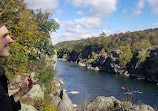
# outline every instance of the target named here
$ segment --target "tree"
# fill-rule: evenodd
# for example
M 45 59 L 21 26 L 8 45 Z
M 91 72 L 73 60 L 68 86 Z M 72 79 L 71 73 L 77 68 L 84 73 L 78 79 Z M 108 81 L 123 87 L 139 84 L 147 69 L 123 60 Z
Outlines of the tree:
M 103 30 L 99 37 L 106 37 L 106 34 Z
M 34 21 L 36 22 L 38 26 L 38 30 L 40 33 L 39 37 L 40 36 L 48 38 L 50 37 L 50 33 L 53 32 L 54 32 L 58 29 L 60 25 L 53 19 L 51 19 L 52 17 L 52 13 L 48 10 L 42 11 L 41 9 L 39 10 L 34 11 L 36 12 L 32 12 L 35 16 L 36 20 Z
M 119 63 L 121 67 L 125 68 L 125 66 L 128 65 L 126 64 L 130 62 L 132 57 L 133 57 L 133 55 L 131 51 L 130 45 L 128 44 L 125 46 L 120 46 L 119 51 Z
M 135 67 L 136 69 L 138 65 L 146 60 L 147 57 L 151 57 L 150 56 L 151 51 L 146 49 L 144 50 L 139 51 L 139 52 L 137 57 L 138 61 Z
M 37 45 L 42 44 L 40 48 L 42 52 L 44 52 L 45 55 L 49 55 L 53 54 L 54 50 L 53 46 L 49 44 L 48 43 L 48 38 L 50 38 L 50 34 L 52 31 L 56 31 L 59 27 L 59 25 L 52 17 L 51 13 L 47 11 L 44 11 L 38 10 L 35 12 L 32 10 L 28 9 L 23 1 L 24 0 L 1 0 L 0 5 L 0 20 L 2 20 L 7 24 L 5 25 L 9 28 L 10 34 L 10 36 L 14 38 L 14 42 L 11 46 L 11 54 L 8 59 L 3 59 L 1 63 L 0 64 L 6 69 L 6 73 L 19 74 L 20 74 L 27 71 L 29 63 L 31 63 L 28 61 L 33 61 L 33 59 L 30 59 L 30 55 L 34 57 L 38 57 L 35 50 L 37 47 Z M 44 42 L 43 44 L 40 42 Z

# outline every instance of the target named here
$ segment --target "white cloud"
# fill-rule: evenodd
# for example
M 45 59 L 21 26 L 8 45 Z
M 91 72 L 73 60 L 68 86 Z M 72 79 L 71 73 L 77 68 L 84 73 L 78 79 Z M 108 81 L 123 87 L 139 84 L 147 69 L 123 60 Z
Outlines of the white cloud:
M 85 28 L 88 29 L 86 28 L 91 29 L 97 29 L 101 28 L 102 24 L 101 22 L 101 18 L 97 17 L 84 17 L 86 18 L 76 19 L 75 18 L 75 22 L 79 24 Z
M 154 23 L 152 24 L 153 28 L 158 27 L 158 23 Z
M 158 14 L 158 0 L 147 0 L 151 6 L 152 10 L 153 13 Z
M 38 9 L 42 8 L 43 9 L 53 9 L 57 7 L 58 5 L 58 0 L 24 0 L 24 1 L 27 5 L 29 8 L 34 9 Z
M 78 16 L 79 15 L 83 15 L 83 12 L 81 11 L 77 11 Z
M 144 9 L 145 4 L 145 0 L 139 0 L 138 4 L 137 5 L 136 9 L 133 14 L 136 15 L 140 15 L 142 12 L 143 7 Z
M 71 33 L 71 31 L 62 33 L 54 33 L 54 31 L 51 35 L 51 36 L 53 42 L 53 46 L 54 45 L 60 42 L 74 40 L 79 40 L 87 38 L 92 36 L 94 34 L 91 34 L 87 32 L 86 31 L 82 32 L 83 30 L 79 32 L 81 33 Z
M 92 4 L 92 8 L 90 10 L 90 14 L 93 16 L 104 16 L 102 17 L 110 15 L 112 12 L 116 11 L 116 5 L 117 1 L 115 0 L 94 0 L 90 3 Z
M 55 44 L 62 41 L 77 40 L 84 39 L 92 36 L 96 36 L 98 35 L 97 33 L 93 33 L 93 32 L 97 32 L 98 29 L 101 28 L 101 19 L 96 17 L 85 17 L 87 18 L 76 19 L 73 21 L 60 21 L 58 20 L 60 24 L 60 28 L 61 26 L 63 31 L 62 33 L 52 33 L 51 37 L 53 40 L 53 44 Z M 98 25 L 99 23 L 100 25 L 100 26 Z
M 67 0 L 69 4 L 70 3 L 71 3 L 75 6 L 90 7 L 89 12 L 90 15 L 93 16 L 102 17 L 107 16 L 114 12 L 115 11 L 116 11 L 117 0 Z
M 111 34 L 113 34 L 113 32 L 109 30 L 103 30 L 103 33 L 104 31 L 106 35 L 109 36 Z

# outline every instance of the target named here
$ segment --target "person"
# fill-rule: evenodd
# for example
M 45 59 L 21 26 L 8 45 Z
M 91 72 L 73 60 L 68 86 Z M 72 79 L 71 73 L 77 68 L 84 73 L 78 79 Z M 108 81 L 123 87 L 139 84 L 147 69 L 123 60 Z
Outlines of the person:
M 8 80 L 4 73 L 5 72 L 2 67 L 1 69 L 0 67 L 0 111 L 16 111 L 21 109 L 21 106 L 19 101 L 21 97 L 28 93 L 30 91 L 34 84 L 34 78 L 29 75 L 26 77 L 25 78 L 18 92 L 17 92 L 13 95 L 9 96 L 8 93 Z M 1 21 L 0 22 L 0 57 L 8 57 L 9 55 L 9 48 L 10 44 L 14 42 L 14 40 L 10 37 L 8 29 L 7 29 L 5 24 Z

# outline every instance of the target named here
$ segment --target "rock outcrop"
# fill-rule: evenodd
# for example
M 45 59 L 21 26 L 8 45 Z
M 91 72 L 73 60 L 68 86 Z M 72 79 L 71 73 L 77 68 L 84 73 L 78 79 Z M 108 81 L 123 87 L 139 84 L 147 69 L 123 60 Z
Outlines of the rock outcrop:
M 100 96 L 96 98 L 86 105 L 86 109 L 85 107 L 84 111 L 93 111 L 108 110 L 110 108 L 112 108 L 118 106 L 120 103 L 121 102 L 113 97 L 108 97 Z
M 143 104 L 140 105 L 136 105 L 129 102 L 122 102 L 113 97 L 114 96 L 108 97 L 100 96 L 96 98 L 89 103 L 88 103 L 84 109 L 84 111 L 155 111 L 151 106 Z
M 47 62 L 46 67 L 52 67 L 55 71 L 56 67 L 57 59 L 57 54 L 56 50 L 54 50 L 55 54 L 54 55 L 50 57 L 48 56 L 45 58 Z
M 67 95 L 65 90 L 61 90 L 60 95 L 54 96 L 52 100 L 52 104 L 56 106 L 57 106 L 57 111 L 76 111 L 76 105 L 72 103 L 73 102 L 69 99 L 68 95 Z
M 34 100 L 40 99 L 44 99 L 44 92 L 42 88 L 39 84 L 35 84 L 28 94 L 27 94 L 23 97 L 28 97 L 33 99 Z
M 21 104 L 21 110 L 18 111 L 37 111 L 33 106 L 25 104 Z

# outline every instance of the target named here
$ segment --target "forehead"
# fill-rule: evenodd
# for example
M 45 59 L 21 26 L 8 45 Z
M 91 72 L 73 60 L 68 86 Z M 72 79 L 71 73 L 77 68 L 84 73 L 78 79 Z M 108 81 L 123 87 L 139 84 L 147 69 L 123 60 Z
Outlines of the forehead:
M 5 26 L 4 24 L 0 29 L 0 37 L 3 36 L 3 35 L 8 33 L 8 30 Z

